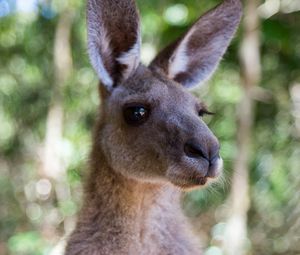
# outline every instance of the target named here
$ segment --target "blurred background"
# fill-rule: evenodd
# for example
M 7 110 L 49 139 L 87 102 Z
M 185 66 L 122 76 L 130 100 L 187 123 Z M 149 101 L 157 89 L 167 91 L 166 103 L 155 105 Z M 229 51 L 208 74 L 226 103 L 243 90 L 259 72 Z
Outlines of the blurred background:
M 238 33 L 214 77 L 206 84 L 193 92 L 207 103 L 211 111 L 216 112 L 215 116 L 205 119 L 221 142 L 221 150 L 225 163 L 225 178 L 219 183 L 210 188 L 189 193 L 184 199 L 183 206 L 186 213 L 191 219 L 201 240 L 206 255 L 230 254 L 235 255 L 249 254 L 266 255 L 273 254 L 300 255 L 300 0 L 244 0 L 245 15 Z M 72 230 L 82 198 L 82 178 L 87 173 L 86 164 L 91 144 L 91 132 L 98 103 L 97 78 L 88 61 L 86 46 L 85 0 L 0 0 L 0 254 L 23 255 L 60 254 L 66 234 Z M 149 63 L 159 49 L 182 34 L 200 14 L 215 6 L 220 1 L 188 0 L 137 0 L 142 16 L 143 41 L 142 58 L 144 63 Z

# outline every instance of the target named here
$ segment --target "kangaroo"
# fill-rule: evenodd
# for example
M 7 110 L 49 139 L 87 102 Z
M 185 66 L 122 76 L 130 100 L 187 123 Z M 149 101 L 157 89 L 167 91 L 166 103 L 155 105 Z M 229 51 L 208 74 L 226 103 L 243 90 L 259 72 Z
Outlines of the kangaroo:
M 144 66 L 140 61 L 141 36 L 139 15 L 134 0 L 87 0 L 88 50 L 91 63 L 100 79 L 99 91 L 101 104 L 99 108 L 99 115 L 93 137 L 93 144 L 90 159 L 90 173 L 85 186 L 85 197 L 75 230 L 70 236 L 66 249 L 66 255 L 182 255 L 201 254 L 201 248 L 180 208 L 180 199 L 183 192 L 202 187 L 214 180 L 222 173 L 222 160 L 219 154 L 219 142 L 204 122 L 202 116 L 210 113 L 204 104 L 192 95 L 188 89 L 199 85 L 213 74 L 234 35 L 240 21 L 242 10 L 240 0 L 225 0 L 219 5 L 202 16 L 194 24 L 182 37 L 162 50 L 149 66 Z

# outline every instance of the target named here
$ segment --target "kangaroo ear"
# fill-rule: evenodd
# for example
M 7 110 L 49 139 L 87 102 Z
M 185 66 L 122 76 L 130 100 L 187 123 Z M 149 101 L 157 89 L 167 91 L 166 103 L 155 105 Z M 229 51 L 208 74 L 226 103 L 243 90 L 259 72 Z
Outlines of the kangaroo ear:
M 134 0 L 88 0 L 87 9 L 88 37 L 88 50 L 91 63 L 98 75 L 103 85 L 109 90 L 110 90 L 118 83 L 127 79 L 138 66 L 140 61 L 140 30 L 139 15 Z
M 149 67 L 160 68 L 167 74 L 169 78 L 174 80 L 189 88 L 198 85 L 209 78 L 213 74 L 226 50 L 236 30 L 241 19 L 242 7 L 240 0 L 224 0 L 223 3 L 218 6 L 214 9 L 208 12 L 198 19 L 185 35 L 174 43 L 166 47 L 153 61 Z

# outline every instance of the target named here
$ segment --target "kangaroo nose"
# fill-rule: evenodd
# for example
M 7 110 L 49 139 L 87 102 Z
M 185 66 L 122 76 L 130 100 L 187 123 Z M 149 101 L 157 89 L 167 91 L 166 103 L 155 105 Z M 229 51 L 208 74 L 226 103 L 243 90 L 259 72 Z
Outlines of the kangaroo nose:
M 184 151 L 187 156 L 191 158 L 201 158 L 206 159 L 209 163 L 209 165 L 212 165 L 218 160 L 219 156 L 219 145 L 218 143 L 209 145 L 209 148 L 205 149 L 198 143 L 194 141 L 190 140 L 186 142 L 184 146 Z
M 207 155 L 204 151 L 200 145 L 192 141 L 188 141 L 184 146 L 184 151 L 187 156 L 193 158 L 203 158 L 209 161 L 209 159 Z

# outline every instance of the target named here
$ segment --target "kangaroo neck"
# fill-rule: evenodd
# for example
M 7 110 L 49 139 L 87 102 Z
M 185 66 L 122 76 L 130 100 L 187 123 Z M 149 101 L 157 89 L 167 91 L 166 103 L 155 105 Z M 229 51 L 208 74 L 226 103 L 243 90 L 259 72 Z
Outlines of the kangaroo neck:
M 83 207 L 82 217 L 86 218 L 87 216 L 93 219 L 92 224 L 96 227 L 95 223 L 99 223 L 99 230 L 104 231 L 106 223 L 111 225 L 114 222 L 113 226 L 120 231 L 124 228 L 135 233 L 146 230 L 146 224 L 149 219 L 153 225 L 153 221 L 164 221 L 168 214 L 157 216 L 157 212 L 162 210 L 166 212 L 170 211 L 179 211 L 180 203 L 180 191 L 176 189 L 170 184 L 159 184 L 147 183 L 127 178 L 111 169 L 103 155 L 98 152 L 98 157 L 92 157 L 91 173 L 86 186 L 85 201 Z M 111 229 L 112 226 L 106 226 Z
M 180 200 L 181 192 L 169 183 L 159 184 L 148 183 L 125 177 L 111 168 L 107 162 L 101 150 L 93 148 L 91 157 L 90 166 L 91 171 L 88 179 L 86 182 L 84 202 L 78 219 L 76 228 L 71 237 L 67 247 L 68 254 L 100 254 L 106 255 L 115 254 L 147 255 L 162 254 L 198 254 L 187 249 L 188 253 L 182 252 L 181 242 L 186 241 L 187 247 L 190 247 L 190 234 L 186 227 L 187 222 L 180 209 Z M 86 253 L 88 251 L 93 253 Z

